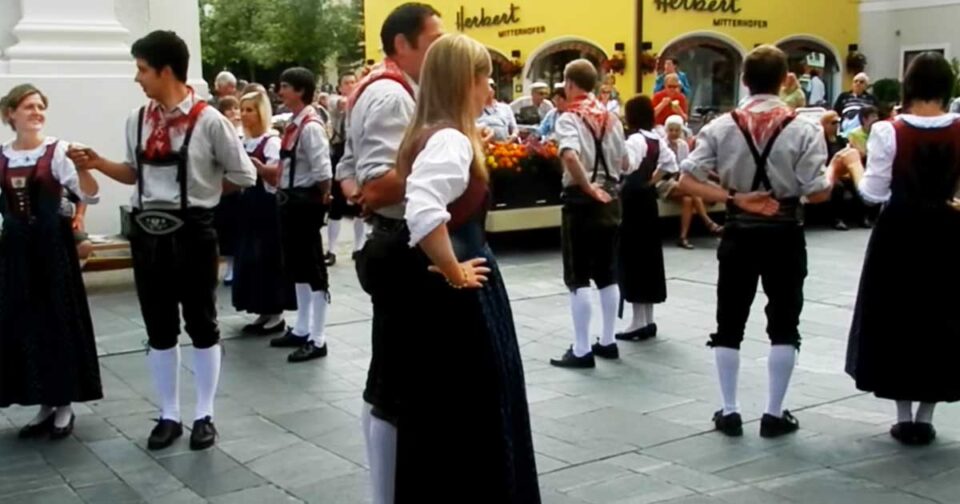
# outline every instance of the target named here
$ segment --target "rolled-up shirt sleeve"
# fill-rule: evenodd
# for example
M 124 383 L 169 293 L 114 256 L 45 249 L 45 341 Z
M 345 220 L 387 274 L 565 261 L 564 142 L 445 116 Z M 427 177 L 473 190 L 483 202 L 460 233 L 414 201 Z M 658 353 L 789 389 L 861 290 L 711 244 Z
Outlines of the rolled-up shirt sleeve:
M 807 128 L 801 142 L 801 154 L 795 166 L 795 173 L 800 186 L 801 194 L 805 196 L 821 192 L 830 188 L 830 184 L 822 170 L 827 162 L 827 146 L 821 129 L 814 124 Z
M 386 94 L 370 105 L 363 118 L 363 129 L 364 133 L 361 145 L 352 145 L 353 156 L 362 156 L 357 158 L 355 172 L 361 185 L 368 180 L 382 176 L 394 166 L 399 148 L 407 126 L 412 122 L 416 104 L 408 96 L 397 93 Z
M 443 129 L 434 134 L 414 161 L 411 172 L 406 181 L 406 202 L 405 217 L 410 233 L 410 246 L 414 247 L 427 235 L 439 226 L 448 222 L 451 217 L 446 207 L 464 193 L 469 182 L 471 164 L 473 160 L 473 150 L 470 140 L 459 131 L 452 129 Z
M 896 134 L 892 123 L 886 122 L 879 122 L 873 125 L 868 142 L 868 150 L 869 154 L 865 173 L 858 186 L 859 192 L 864 199 L 875 204 L 884 203 L 889 200 L 891 193 L 891 185 L 894 160 L 896 156 Z
M 580 155 L 582 149 L 580 136 L 574 114 L 567 113 L 559 115 L 556 120 L 554 129 L 559 151 L 562 153 L 566 150 L 572 150 Z
M 309 122 L 303 129 L 300 139 L 304 151 L 307 155 L 309 169 L 308 170 L 312 178 L 311 182 L 315 184 L 332 179 L 333 173 L 331 163 L 329 144 L 324 127 L 320 124 L 315 122 Z
M 252 187 L 256 182 L 257 174 L 256 169 L 250 160 L 236 131 L 231 123 L 224 117 L 216 112 L 216 120 L 208 121 L 207 133 L 214 151 L 217 163 L 224 168 L 224 175 L 227 181 L 241 188 Z
M 716 170 L 717 166 L 717 141 L 713 133 L 716 127 L 716 121 L 703 129 L 697 137 L 697 144 L 695 149 L 680 165 L 680 171 L 693 177 L 702 182 L 707 182 L 711 172 Z
M 137 162 L 137 140 L 139 113 L 139 109 L 135 109 L 128 117 L 125 128 L 125 136 L 126 144 L 124 164 L 134 170 L 138 169 Z
M 82 191 L 79 181 L 79 175 L 74 163 L 66 155 L 68 144 L 62 141 L 57 143 L 52 162 L 52 169 L 54 176 L 64 188 L 68 189 L 72 193 L 78 196 L 83 203 L 90 204 L 96 204 L 100 201 L 99 193 L 93 194 L 87 194 Z
M 356 156 L 354 152 L 352 136 L 349 133 L 349 120 L 345 119 L 347 122 L 346 129 L 347 133 L 344 142 L 344 153 L 335 168 L 335 177 L 337 181 L 356 178 Z

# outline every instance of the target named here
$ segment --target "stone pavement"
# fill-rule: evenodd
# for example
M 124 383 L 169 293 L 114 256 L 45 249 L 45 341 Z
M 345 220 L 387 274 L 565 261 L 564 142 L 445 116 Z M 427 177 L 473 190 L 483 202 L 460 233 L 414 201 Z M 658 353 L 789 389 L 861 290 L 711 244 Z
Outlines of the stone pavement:
M 594 371 L 551 369 L 547 359 L 560 355 L 572 338 L 556 239 L 531 249 L 512 246 L 500 255 L 521 341 L 544 502 L 554 504 L 868 503 L 873 504 L 960 503 L 960 410 L 942 407 L 936 417 L 941 436 L 933 447 L 912 450 L 895 444 L 886 433 L 894 415 L 892 405 L 857 392 L 842 370 L 847 334 L 867 232 L 810 231 L 809 236 L 810 267 L 802 329 L 805 340 L 788 405 L 803 423 L 798 435 L 769 442 L 758 437 L 758 421 L 767 395 L 763 295 L 756 301 L 744 349 L 740 396 L 748 426 L 743 439 L 729 439 L 711 432 L 710 418 L 718 401 L 710 351 L 703 346 L 713 326 L 715 267 L 713 239 L 701 238 L 695 251 L 682 251 L 665 242 L 670 300 L 656 310 L 661 336 L 653 342 L 621 345 L 621 361 L 599 363 Z M 369 502 L 365 456 L 358 416 L 369 353 L 369 303 L 358 287 L 346 248 L 332 274 L 333 304 L 329 318 L 330 357 L 318 362 L 289 366 L 284 351 L 269 349 L 265 340 L 236 335 L 246 318 L 231 311 L 225 290 L 220 292 L 226 353 L 216 420 L 223 437 L 215 449 L 199 453 L 189 452 L 185 439 L 159 454 L 145 450 L 145 439 L 155 412 L 143 352 L 145 336 L 129 272 L 94 274 L 88 278 L 100 351 L 106 399 L 79 407 L 75 436 L 58 443 L 18 441 L 15 429 L 29 419 L 34 411 L 15 408 L 0 412 L 0 503 L 250 503 L 297 502 L 348 504 Z M 185 350 L 182 389 L 184 416 L 192 419 L 191 350 Z M 470 503 L 469 489 L 443 502 Z

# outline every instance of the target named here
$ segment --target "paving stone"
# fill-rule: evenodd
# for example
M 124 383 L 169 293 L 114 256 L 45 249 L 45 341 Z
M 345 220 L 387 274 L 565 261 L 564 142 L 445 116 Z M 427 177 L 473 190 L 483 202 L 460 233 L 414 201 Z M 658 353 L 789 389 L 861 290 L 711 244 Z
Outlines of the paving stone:
M 84 501 L 66 485 L 58 485 L 20 493 L 6 497 L 0 497 L 0 504 L 82 504 Z
M 160 459 L 160 464 L 176 478 L 202 497 L 208 497 L 232 492 L 258 486 L 266 483 L 263 479 L 235 461 L 217 450 L 205 450 L 207 451 L 189 453 Z
M 77 488 L 76 492 L 83 501 L 89 504 L 115 504 L 140 503 L 142 500 L 138 493 L 126 484 L 118 480 L 103 482 L 88 486 Z
M 260 458 L 247 465 L 250 469 L 271 482 L 283 488 L 293 488 L 305 486 L 317 482 L 362 471 L 362 467 L 346 460 L 330 452 L 311 444 L 301 443 L 278 451 Z
M 280 490 L 273 486 L 265 485 L 217 496 L 209 500 L 210 504 L 290 504 L 301 503 L 302 501 Z M 339 501 L 330 501 L 333 502 L 341 502 Z

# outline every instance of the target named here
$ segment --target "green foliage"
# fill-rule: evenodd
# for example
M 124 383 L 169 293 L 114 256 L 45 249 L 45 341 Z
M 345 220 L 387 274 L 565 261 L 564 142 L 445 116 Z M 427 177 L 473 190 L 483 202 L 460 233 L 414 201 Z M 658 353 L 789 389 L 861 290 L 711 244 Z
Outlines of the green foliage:
M 282 63 L 296 64 L 320 73 L 331 56 L 338 55 L 340 59 L 354 61 L 362 57 L 358 46 L 362 29 L 357 11 L 352 5 L 343 5 L 332 0 L 199 0 L 203 62 L 214 68 L 246 68 L 251 79 L 254 67 L 270 67 Z
M 960 59 L 956 58 L 952 58 L 951 62 L 951 66 L 953 70 L 954 76 L 954 86 L 952 96 L 955 97 L 960 97 Z

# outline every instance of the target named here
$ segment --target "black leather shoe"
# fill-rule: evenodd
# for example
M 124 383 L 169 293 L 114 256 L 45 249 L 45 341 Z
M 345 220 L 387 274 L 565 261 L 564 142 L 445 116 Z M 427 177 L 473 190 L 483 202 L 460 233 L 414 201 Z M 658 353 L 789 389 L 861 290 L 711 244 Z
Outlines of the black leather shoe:
M 899 422 L 891 427 L 890 434 L 896 440 L 905 445 L 912 445 L 916 444 L 916 433 L 915 424 L 912 422 Z
M 317 347 L 314 342 L 309 341 L 289 355 L 287 360 L 291 363 L 296 363 L 303 362 L 325 357 L 327 356 L 327 346 L 325 343 L 323 347 Z
M 51 432 L 54 426 L 55 412 L 51 412 L 49 416 L 39 423 L 35 424 L 28 424 L 21 428 L 17 436 L 22 439 L 27 439 L 45 436 Z
M 617 340 L 628 341 L 642 341 L 655 338 L 658 330 L 657 325 L 653 323 L 634 331 L 622 333 L 618 333 L 614 336 Z
M 281 337 L 275 338 L 270 341 L 270 346 L 277 348 L 297 348 L 301 347 L 308 342 L 308 336 L 297 336 L 294 334 L 292 329 L 288 329 L 286 333 Z
M 248 324 L 242 328 L 242 333 L 258 336 L 265 336 L 283 332 L 287 329 L 285 321 L 282 320 L 272 327 L 268 327 L 264 324 Z
M 774 438 L 793 433 L 799 429 L 799 421 L 788 411 L 784 409 L 783 416 L 779 418 L 768 414 L 764 414 L 761 420 L 760 436 L 764 438 Z
M 579 368 L 583 369 L 596 367 L 594 356 L 592 352 L 580 357 L 574 356 L 572 345 L 560 359 L 551 359 L 550 364 L 557 367 L 566 368 Z
M 326 266 L 330 267 L 335 265 L 337 260 L 337 259 L 336 255 L 331 252 L 329 252 L 325 254 L 324 259 Z
M 837 220 L 835 221 L 834 226 L 833 226 L 835 230 L 842 231 L 846 231 L 850 230 L 846 223 L 842 220 Z
M 57 440 L 65 438 L 72 434 L 74 429 L 75 417 L 72 413 L 68 423 L 65 427 L 58 427 L 54 424 L 50 433 L 51 440 Z
M 164 449 L 172 445 L 174 441 L 182 436 L 183 432 L 182 423 L 167 419 L 159 419 L 156 426 L 152 431 L 149 437 L 147 447 L 150 450 L 159 450 Z
M 215 444 L 218 434 L 210 416 L 205 417 L 194 422 L 190 440 L 190 449 L 195 451 L 208 449 Z
M 605 346 L 600 344 L 598 340 L 598 342 L 592 345 L 592 353 L 597 357 L 607 359 L 619 359 L 619 354 L 617 343 L 613 343 Z
M 721 409 L 714 414 L 713 420 L 716 430 L 730 437 L 739 437 L 743 435 L 742 422 L 742 416 L 738 413 L 732 413 L 724 416 Z
M 918 422 L 914 424 L 914 436 L 915 444 L 923 446 L 929 445 L 935 440 L 937 435 L 936 430 L 932 424 Z
M 358 260 L 360 253 L 359 249 L 358 251 L 354 251 L 351 255 L 352 260 L 355 262 Z

